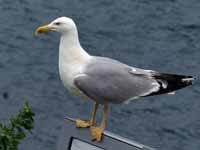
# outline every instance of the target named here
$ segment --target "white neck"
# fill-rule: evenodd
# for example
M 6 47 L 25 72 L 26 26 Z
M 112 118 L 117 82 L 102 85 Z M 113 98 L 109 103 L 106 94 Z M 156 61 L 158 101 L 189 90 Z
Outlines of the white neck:
M 62 34 L 61 36 L 59 48 L 59 59 L 61 62 L 70 63 L 81 63 L 82 61 L 86 61 L 89 57 L 90 56 L 81 46 L 79 41 L 77 29 L 75 28 L 67 32 Z

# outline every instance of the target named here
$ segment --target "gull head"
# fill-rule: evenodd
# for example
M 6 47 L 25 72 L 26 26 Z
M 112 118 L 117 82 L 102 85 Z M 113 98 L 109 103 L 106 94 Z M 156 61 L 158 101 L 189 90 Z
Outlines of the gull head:
M 50 23 L 49 24 L 38 27 L 35 32 L 36 34 L 45 33 L 50 31 L 54 31 L 58 32 L 62 34 L 65 34 L 71 31 L 76 30 L 76 26 L 74 22 L 71 18 L 65 17 L 61 17 L 56 19 Z

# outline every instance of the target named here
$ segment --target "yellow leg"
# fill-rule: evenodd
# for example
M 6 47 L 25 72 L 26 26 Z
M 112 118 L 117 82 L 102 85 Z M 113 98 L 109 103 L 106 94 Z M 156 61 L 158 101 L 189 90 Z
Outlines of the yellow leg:
M 109 109 L 109 106 L 108 105 L 104 105 L 104 108 L 102 121 L 99 127 L 90 126 L 92 127 L 90 127 L 92 139 L 93 140 L 101 141 L 103 136 L 103 133 L 105 129 L 106 125 L 106 120 Z
M 97 103 L 95 103 L 92 114 L 92 117 L 90 121 L 85 121 L 78 119 L 76 121 L 76 127 L 81 128 L 87 128 L 95 124 L 96 122 L 96 115 L 98 107 L 99 104 Z

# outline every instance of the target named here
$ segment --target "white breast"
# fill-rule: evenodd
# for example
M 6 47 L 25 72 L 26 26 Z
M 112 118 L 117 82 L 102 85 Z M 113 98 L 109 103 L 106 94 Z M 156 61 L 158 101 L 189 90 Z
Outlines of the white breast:
M 76 64 L 70 64 L 72 63 L 67 64 L 63 62 L 62 61 L 61 59 L 59 62 L 59 71 L 60 77 L 65 87 L 70 91 L 74 91 L 76 88 L 74 84 L 74 77 L 80 73 L 81 69 L 80 65 Z
M 64 85 L 70 92 L 77 93 L 77 91 L 80 92 L 76 87 L 74 84 L 74 78 L 81 73 L 83 69 L 84 71 L 84 67 L 90 59 L 90 55 L 82 48 L 79 42 L 77 30 L 78 29 L 74 28 L 69 31 L 62 34 L 60 41 L 59 50 L 59 71 L 60 77 Z

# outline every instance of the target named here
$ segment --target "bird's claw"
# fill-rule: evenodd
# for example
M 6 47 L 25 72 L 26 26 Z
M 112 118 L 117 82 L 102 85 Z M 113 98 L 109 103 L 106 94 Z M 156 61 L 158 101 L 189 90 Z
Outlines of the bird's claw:
M 92 138 L 92 140 L 95 140 L 99 142 L 102 141 L 103 137 L 104 128 L 103 130 L 101 127 L 97 127 L 91 126 L 90 129 L 91 134 Z
M 88 128 L 92 125 L 91 121 L 85 121 L 78 119 L 76 121 L 76 127 L 79 128 Z

